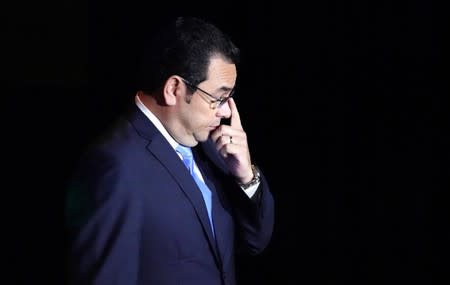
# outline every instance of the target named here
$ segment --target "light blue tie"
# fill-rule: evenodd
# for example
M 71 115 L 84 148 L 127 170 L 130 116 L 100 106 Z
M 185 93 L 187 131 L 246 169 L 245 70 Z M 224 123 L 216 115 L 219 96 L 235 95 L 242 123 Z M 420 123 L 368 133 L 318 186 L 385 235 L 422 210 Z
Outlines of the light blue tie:
M 191 148 L 186 147 L 179 144 L 176 149 L 182 156 L 184 163 L 188 169 L 191 175 L 200 189 L 207 209 L 209 220 L 212 228 L 213 236 L 214 234 L 213 224 L 212 217 L 212 206 L 211 199 L 212 199 L 211 195 L 212 195 L 211 191 L 206 184 L 202 181 L 200 177 L 198 177 L 194 170 L 194 164 L 195 164 Z

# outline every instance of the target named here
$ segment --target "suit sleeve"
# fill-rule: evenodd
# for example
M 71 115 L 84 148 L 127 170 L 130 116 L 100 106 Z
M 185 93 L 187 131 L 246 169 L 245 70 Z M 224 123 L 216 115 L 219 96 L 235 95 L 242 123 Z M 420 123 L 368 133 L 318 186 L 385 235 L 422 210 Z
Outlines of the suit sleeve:
M 273 232 L 274 222 L 274 201 L 269 186 L 265 177 L 261 173 L 261 182 L 251 199 L 240 189 L 236 191 L 235 203 L 234 207 L 236 216 L 235 221 L 237 225 L 237 232 L 240 242 L 240 249 L 252 255 L 255 255 L 260 253 L 266 248 L 270 241 Z

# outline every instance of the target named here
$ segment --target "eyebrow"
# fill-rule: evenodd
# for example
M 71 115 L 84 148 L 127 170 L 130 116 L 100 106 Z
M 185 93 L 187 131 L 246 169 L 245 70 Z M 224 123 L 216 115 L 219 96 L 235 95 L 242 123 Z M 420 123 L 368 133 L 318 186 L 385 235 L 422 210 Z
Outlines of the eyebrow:
M 229 92 L 233 90 L 234 88 L 233 86 L 232 88 L 225 86 L 223 86 L 219 88 L 218 87 L 217 91 Z

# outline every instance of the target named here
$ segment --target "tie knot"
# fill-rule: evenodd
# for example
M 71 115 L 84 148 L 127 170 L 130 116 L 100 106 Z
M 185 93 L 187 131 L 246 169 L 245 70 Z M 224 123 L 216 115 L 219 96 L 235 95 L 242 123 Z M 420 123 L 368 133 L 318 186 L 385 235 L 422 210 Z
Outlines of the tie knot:
M 192 152 L 191 148 L 180 145 L 179 144 L 176 148 L 176 151 L 181 154 L 183 162 L 190 172 L 192 173 L 194 166 L 194 161 Z
M 184 159 L 192 159 L 193 156 L 191 148 L 180 145 L 179 144 L 176 148 L 177 151 L 181 154 Z

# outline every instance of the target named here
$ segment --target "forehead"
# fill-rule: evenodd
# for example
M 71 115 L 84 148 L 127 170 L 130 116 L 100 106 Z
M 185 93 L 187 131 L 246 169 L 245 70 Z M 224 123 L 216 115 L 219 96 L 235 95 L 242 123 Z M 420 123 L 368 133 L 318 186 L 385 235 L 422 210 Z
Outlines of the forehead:
M 221 57 L 212 57 L 208 69 L 208 80 L 206 81 L 211 81 L 221 85 L 228 86 L 234 86 L 236 80 L 237 74 L 236 65 L 225 60 Z

